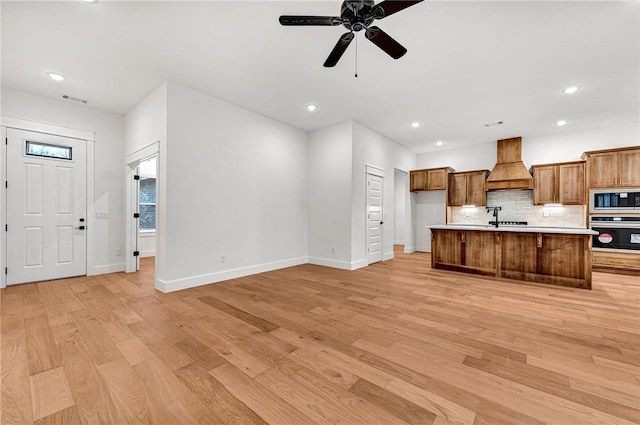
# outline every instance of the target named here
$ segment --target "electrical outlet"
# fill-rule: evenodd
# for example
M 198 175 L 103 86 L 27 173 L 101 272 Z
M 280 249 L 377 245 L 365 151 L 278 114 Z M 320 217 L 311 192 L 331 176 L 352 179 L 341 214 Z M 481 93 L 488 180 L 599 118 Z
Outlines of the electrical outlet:
M 225 261 L 225 255 L 223 254 L 221 255 L 220 256 L 220 263 L 225 263 L 226 259 Z
M 543 211 L 543 217 L 548 218 L 549 216 L 549 211 Z
M 331 253 L 335 253 L 335 249 L 333 246 L 331 249 Z
M 115 250 L 115 256 L 122 256 L 123 254 L 123 252 L 121 248 L 119 248 Z

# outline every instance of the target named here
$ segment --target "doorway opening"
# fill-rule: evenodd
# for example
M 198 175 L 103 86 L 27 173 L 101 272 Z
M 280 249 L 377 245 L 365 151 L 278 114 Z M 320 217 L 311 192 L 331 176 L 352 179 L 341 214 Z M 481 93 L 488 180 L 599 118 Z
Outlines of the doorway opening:
M 143 274 L 147 270 L 154 270 L 154 280 L 157 281 L 157 271 L 158 267 L 156 263 L 159 253 L 159 242 L 161 231 L 158 218 L 158 205 L 161 200 L 158 195 L 159 177 L 159 142 L 155 142 L 127 156 L 125 170 L 127 185 L 127 226 L 125 271 L 128 273 L 141 271 L 141 262 Z M 146 267 L 147 265 L 156 267 Z

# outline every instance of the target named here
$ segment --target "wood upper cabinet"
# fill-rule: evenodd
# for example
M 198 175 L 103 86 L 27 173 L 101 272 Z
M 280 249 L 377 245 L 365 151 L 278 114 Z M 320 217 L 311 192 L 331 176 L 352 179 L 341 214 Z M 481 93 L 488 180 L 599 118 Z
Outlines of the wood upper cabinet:
M 632 147 L 628 148 L 613 149 L 602 151 L 585 152 L 582 157 L 587 159 L 588 181 L 588 188 L 595 188 L 636 187 L 640 187 L 640 147 Z
M 534 204 L 538 205 L 550 203 L 560 203 L 566 205 L 583 205 L 585 200 L 584 193 L 585 166 L 584 161 L 571 162 L 554 164 L 534 165 L 531 169 L 534 180 Z
M 484 184 L 489 170 L 477 170 L 468 172 L 450 173 L 448 179 L 448 206 L 477 205 L 486 205 L 486 194 Z
M 447 177 L 450 172 L 455 171 L 450 167 L 440 167 L 442 168 L 437 168 L 417 170 L 410 171 L 410 191 L 414 192 L 418 191 L 435 190 L 446 190 L 447 181 Z

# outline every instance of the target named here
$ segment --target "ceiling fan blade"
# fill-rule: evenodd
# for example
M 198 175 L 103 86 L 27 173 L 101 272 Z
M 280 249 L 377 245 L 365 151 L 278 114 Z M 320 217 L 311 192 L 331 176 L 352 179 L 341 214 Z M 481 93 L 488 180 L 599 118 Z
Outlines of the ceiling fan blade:
M 407 51 L 404 47 L 377 26 L 373 26 L 366 29 L 365 37 L 372 42 L 394 59 L 398 59 L 404 55 Z
M 331 52 L 324 64 L 324 67 L 331 67 L 335 66 L 341 57 L 344 53 L 351 42 L 354 38 L 354 33 L 350 32 L 342 35 Z
M 335 26 L 343 24 L 342 18 L 338 17 L 316 16 L 296 16 L 284 15 L 279 18 L 280 24 L 286 26 Z
M 375 6 L 374 10 L 374 14 L 377 19 L 381 19 L 385 17 L 393 14 L 423 1 L 424 0 L 385 0 Z

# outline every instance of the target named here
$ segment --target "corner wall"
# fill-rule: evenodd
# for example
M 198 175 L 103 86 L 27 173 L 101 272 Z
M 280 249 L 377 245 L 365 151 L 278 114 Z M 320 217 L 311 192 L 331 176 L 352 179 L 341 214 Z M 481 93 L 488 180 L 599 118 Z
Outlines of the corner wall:
M 166 224 L 160 229 L 159 236 L 165 239 L 164 255 L 165 271 L 158 284 L 166 292 L 299 264 L 307 263 L 307 160 L 308 152 L 307 133 L 196 91 L 171 83 L 167 83 L 167 130 L 165 180 L 167 186 L 164 200 Z
M 308 210 L 309 234 L 309 263 L 348 270 L 352 270 L 351 257 L 351 236 L 352 148 L 352 122 L 347 122 L 309 133 L 308 170 L 308 188 L 309 206 Z
M 366 217 L 366 165 L 382 169 L 386 172 L 383 183 L 383 249 L 383 260 L 393 258 L 394 231 L 395 189 L 394 178 L 396 169 L 407 172 L 416 167 L 417 155 L 383 136 L 355 122 L 353 122 L 353 158 L 351 204 L 351 262 L 357 267 L 367 266 Z M 415 245 L 413 232 L 408 231 L 405 243 L 405 249 L 411 250 Z M 407 203 L 406 213 L 410 215 L 411 209 Z M 411 222 L 410 216 L 405 216 L 405 222 Z M 408 191 L 408 183 L 405 189 Z

